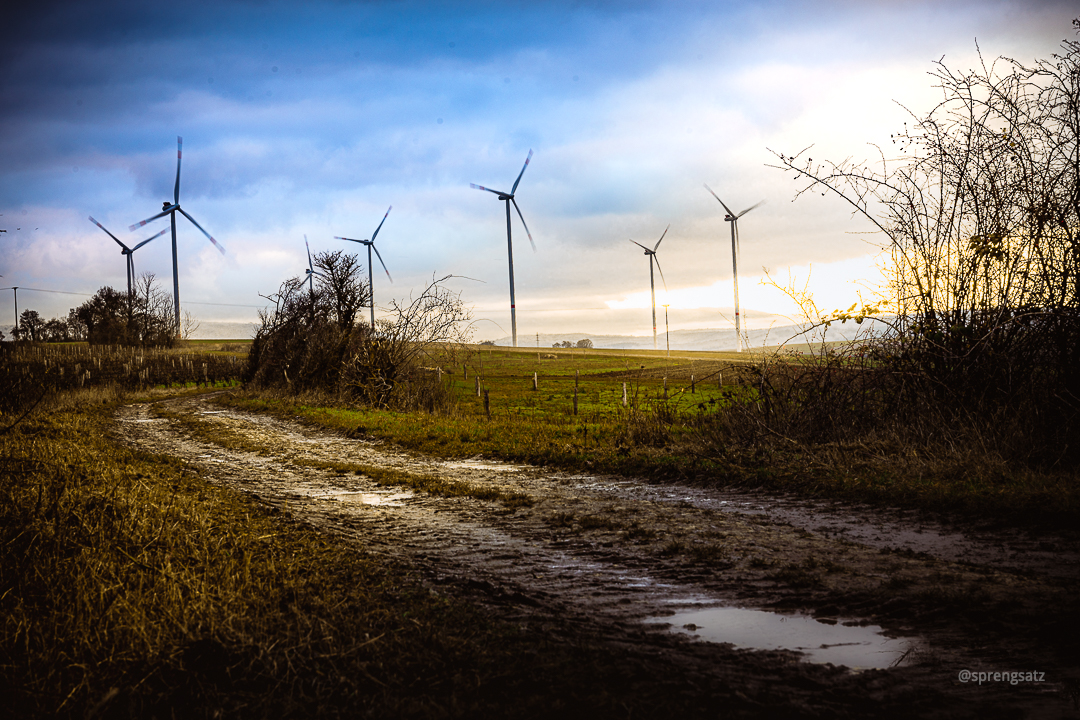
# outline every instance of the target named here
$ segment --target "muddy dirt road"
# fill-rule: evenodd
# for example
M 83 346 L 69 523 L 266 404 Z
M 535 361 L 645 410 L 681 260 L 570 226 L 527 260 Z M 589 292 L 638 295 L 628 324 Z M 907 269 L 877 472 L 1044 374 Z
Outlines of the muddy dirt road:
M 587 636 L 610 647 L 614 663 L 625 661 L 629 670 L 670 673 L 670 692 L 700 694 L 704 704 L 729 698 L 809 716 L 1076 717 L 1080 671 L 1076 647 L 1080 553 L 1075 538 L 953 527 L 907 514 L 618 478 L 577 475 L 477 459 L 439 460 L 413 455 L 380 442 L 349 438 L 264 416 L 223 410 L 204 396 L 123 407 L 118 417 L 118 437 L 138 448 L 182 458 L 209 481 L 234 487 L 369 552 L 384 554 L 416 567 L 430 589 L 486 606 L 494 616 L 570 643 Z M 384 468 L 409 476 L 445 478 L 474 491 L 454 498 L 423 492 L 343 468 L 350 464 Z M 977 673 L 1023 673 L 1004 679 Z M 973 681 L 961 682 L 961 670 L 975 673 Z

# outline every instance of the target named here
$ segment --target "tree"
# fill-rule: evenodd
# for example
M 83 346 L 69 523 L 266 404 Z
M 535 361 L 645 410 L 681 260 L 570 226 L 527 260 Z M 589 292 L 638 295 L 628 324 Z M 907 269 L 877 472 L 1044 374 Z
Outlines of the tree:
M 67 333 L 69 338 L 74 341 L 86 341 L 87 329 L 84 323 L 78 317 L 77 309 L 71 308 L 65 321 L 67 328 Z
M 160 290 L 152 273 L 144 273 L 137 280 L 131 297 L 108 286 L 102 288 L 91 298 L 69 314 L 68 323 L 78 328 L 85 327 L 85 339 L 92 344 L 113 344 L 155 346 L 169 346 L 174 342 L 176 325 L 173 320 L 171 298 Z
M 362 278 L 362 268 L 356 255 L 339 250 L 316 253 L 312 264 L 322 273 L 316 277 L 316 282 L 321 291 L 328 295 L 333 319 L 343 329 L 351 329 L 360 308 L 370 305 L 371 299 L 370 287 Z
M 594 347 L 592 339 L 585 338 L 580 340 L 576 344 L 576 348 L 588 349 Z
M 27 309 L 20 314 L 20 329 L 23 334 L 23 337 L 33 342 L 44 340 L 45 321 L 36 310 Z
M 46 342 L 65 342 L 69 340 L 68 328 L 67 324 L 64 320 L 57 318 L 53 318 L 45 323 L 44 328 L 44 338 Z

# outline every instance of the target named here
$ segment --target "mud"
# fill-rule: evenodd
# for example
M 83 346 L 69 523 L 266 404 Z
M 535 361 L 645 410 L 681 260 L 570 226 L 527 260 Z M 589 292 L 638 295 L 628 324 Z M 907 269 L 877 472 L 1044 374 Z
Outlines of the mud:
M 197 417 L 210 432 L 238 434 L 255 453 L 198 440 L 145 405 L 123 407 L 118 416 L 118 438 L 142 449 L 183 458 L 209 481 L 234 487 L 362 548 L 417 567 L 431 590 L 487 606 L 493 616 L 568 643 L 586 636 L 609 646 L 620 662 L 664 668 L 683 692 L 717 693 L 718 686 L 740 698 L 777 697 L 800 714 L 1079 717 L 1076 645 L 1078 552 L 1076 538 L 957 526 L 905 513 L 749 493 L 734 493 L 634 479 L 577 475 L 483 459 L 441 460 L 415 455 L 378 441 L 349 438 L 260 415 L 221 410 L 206 397 L 166 400 L 167 411 Z M 381 484 L 368 476 L 310 467 L 312 462 L 349 462 L 462 481 L 474 486 L 530 496 L 531 504 L 519 506 L 467 497 L 444 497 Z M 859 639 L 784 640 L 794 625 L 860 629 Z M 1044 672 L 1043 682 L 959 682 L 961 671 Z M 819 646 L 864 644 L 863 655 L 827 653 Z

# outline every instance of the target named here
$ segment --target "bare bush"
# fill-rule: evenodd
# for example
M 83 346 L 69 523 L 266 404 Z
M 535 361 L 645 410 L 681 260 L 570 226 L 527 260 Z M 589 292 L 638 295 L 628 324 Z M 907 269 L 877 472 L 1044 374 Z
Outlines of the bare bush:
M 1015 459 L 1042 464 L 1080 461 L 1080 447 L 1071 442 L 1080 408 L 1080 260 L 1080 42 L 1065 41 L 1062 53 L 1028 66 L 1006 57 L 962 73 L 938 63 L 933 74 L 942 92 L 941 103 L 892 138 L 901 155 L 890 161 L 880 149 L 875 163 L 814 161 L 808 149 L 793 155 L 778 152 L 779 167 L 806 181 L 798 196 L 813 191 L 838 195 L 883 236 L 890 259 L 891 284 L 883 303 L 893 314 L 893 330 L 869 349 L 873 361 L 853 377 L 864 378 L 871 403 L 855 397 L 833 398 L 835 412 L 850 416 L 857 408 L 874 405 L 872 416 L 952 436 L 962 427 L 982 427 L 988 441 L 1010 449 Z M 761 402 L 772 402 L 794 388 L 818 387 L 837 371 L 830 363 L 823 366 L 821 378 L 784 379 L 781 393 L 766 392 Z M 794 407 L 807 408 L 810 400 L 804 395 Z
M 358 276 L 359 265 L 339 261 L 336 267 L 352 277 L 340 278 L 339 288 L 362 286 L 363 291 L 343 297 L 330 283 L 322 283 L 310 291 L 299 278 L 288 279 L 270 299 L 275 309 L 260 313 L 261 324 L 251 349 L 245 380 L 254 387 L 274 387 L 293 393 L 319 391 L 375 407 L 423 408 L 430 411 L 448 407 L 452 399 L 441 377 L 443 364 L 457 365 L 461 353 L 470 351 L 466 348 L 470 333 L 469 316 L 458 296 L 442 284 L 447 278 L 435 279 L 407 304 L 391 302 L 389 319 L 378 321 L 374 331 L 367 324 L 350 322 L 350 306 L 353 317 L 358 305 L 349 305 L 349 298 L 371 298 Z

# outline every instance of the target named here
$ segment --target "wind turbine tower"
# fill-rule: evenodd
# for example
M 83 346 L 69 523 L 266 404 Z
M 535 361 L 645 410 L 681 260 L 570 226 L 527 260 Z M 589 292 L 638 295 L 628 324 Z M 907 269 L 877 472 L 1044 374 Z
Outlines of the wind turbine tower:
M 524 227 L 533 250 L 537 249 L 515 199 L 516 190 L 533 154 L 532 150 L 530 149 L 525 163 L 510 192 L 501 191 L 470 183 L 471 188 L 490 192 L 496 194 L 499 200 L 504 201 L 506 205 L 506 215 L 508 250 L 509 272 L 510 300 L 513 348 L 517 346 L 516 310 L 511 227 L 510 205 L 512 202 Z
M 714 198 L 718 200 L 726 212 L 725 221 L 731 222 L 731 232 L 735 311 L 735 324 L 737 344 L 737 352 L 743 351 L 741 328 L 737 268 L 738 250 L 738 236 L 737 223 L 738 219 L 752 210 L 763 204 L 764 200 L 738 213 L 734 213 L 706 184 L 705 187 Z
M 653 267 L 654 261 L 658 271 L 659 271 L 666 291 L 666 283 L 657 256 L 657 252 L 659 245 L 665 237 L 670 225 L 665 230 L 653 248 L 649 248 L 631 239 L 629 241 L 640 247 L 644 250 L 644 254 L 649 257 L 650 265 L 650 284 L 652 316 L 652 325 L 654 340 L 654 349 L 658 349 L 655 292 Z

